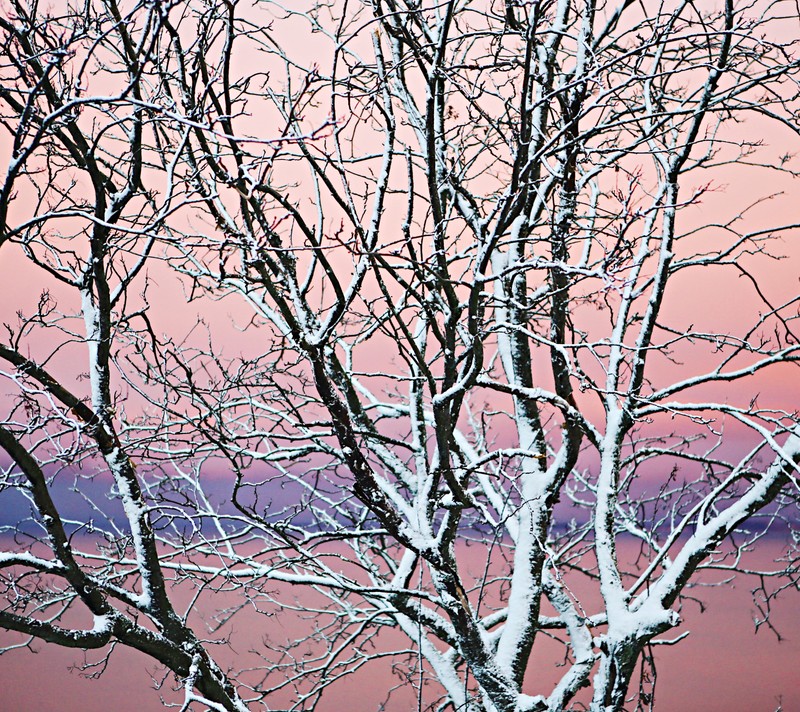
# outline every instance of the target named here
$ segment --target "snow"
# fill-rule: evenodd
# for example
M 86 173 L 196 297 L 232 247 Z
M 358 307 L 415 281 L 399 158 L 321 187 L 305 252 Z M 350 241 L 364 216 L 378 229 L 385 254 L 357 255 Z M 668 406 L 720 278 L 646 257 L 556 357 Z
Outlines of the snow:
M 92 398 L 92 406 L 96 413 L 100 413 L 104 405 L 101 384 L 101 376 L 98 364 L 99 316 L 91 291 L 87 289 L 81 289 L 82 308 L 86 332 L 86 340 L 89 350 L 89 373 Z
M 532 696 L 525 694 L 519 694 L 517 702 L 517 712 L 528 712 L 532 710 L 539 709 L 546 704 L 545 698 L 540 695 Z
M 113 616 L 109 615 L 95 615 L 93 625 L 91 632 L 95 634 L 103 634 L 111 631 L 113 621 Z
M 143 525 L 146 525 L 146 509 L 134 497 L 125 472 L 128 462 L 127 455 L 117 447 L 106 456 L 106 460 L 114 476 L 124 511 L 129 524 L 136 558 L 140 570 L 142 585 L 142 592 L 138 599 L 138 604 L 145 610 L 150 607 L 152 600 L 152 594 L 150 588 L 150 572 L 147 565 L 145 547 L 143 537 Z

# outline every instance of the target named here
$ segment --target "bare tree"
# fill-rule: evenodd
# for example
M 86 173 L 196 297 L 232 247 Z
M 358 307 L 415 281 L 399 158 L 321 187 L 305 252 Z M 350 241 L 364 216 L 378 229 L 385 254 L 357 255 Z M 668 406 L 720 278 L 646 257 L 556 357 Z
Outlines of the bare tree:
M 184 709 L 313 709 L 332 684 L 387 655 L 422 707 L 476 711 L 653 708 L 653 691 L 636 666 L 653 664 L 652 646 L 681 638 L 681 600 L 706 569 L 746 570 L 745 552 L 771 531 L 795 532 L 800 421 L 788 394 L 761 406 L 757 394 L 771 371 L 792 378 L 798 357 L 796 287 L 766 279 L 797 227 L 762 209 L 776 181 L 790 182 L 798 122 L 797 8 L 791 3 L 754 1 L 706 10 L 689 1 L 661 4 L 466 0 L 424 1 L 129 3 L 89 0 L 54 11 L 15 1 L 1 25 L 4 146 L 11 160 L 0 190 L 0 249 L 37 267 L 47 288 L 13 308 L 0 348 L 9 406 L 0 425 L 0 444 L 7 455 L 0 494 L 20 517 L 5 523 L 0 625 L 30 638 L 82 649 L 130 646 L 151 656 L 181 680 Z M 245 607 L 270 614 L 305 608 L 315 620 L 294 648 L 226 669 L 213 644 Z M 559 641 L 568 664 L 549 690 L 529 661 L 541 638 Z M 709 283 L 736 290 L 736 318 L 722 318 L 703 309 Z M 716 189 L 745 180 L 748 202 L 713 200 Z M 795 567 L 784 562 L 760 575 L 794 585 Z M 213 631 L 199 629 L 195 611 L 221 609 Z M 617 553 L 624 536 L 638 544 L 635 563 Z M 179 286 L 188 304 L 164 307 Z

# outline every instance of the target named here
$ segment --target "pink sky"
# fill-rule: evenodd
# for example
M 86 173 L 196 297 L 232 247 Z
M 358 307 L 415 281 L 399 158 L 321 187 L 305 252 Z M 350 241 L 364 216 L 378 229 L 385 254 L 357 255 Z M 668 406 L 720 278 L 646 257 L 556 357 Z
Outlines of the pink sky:
M 786 595 L 777 613 L 786 640 L 780 644 L 767 630 L 752 635 L 752 606 L 746 583 L 701 593 L 711 606 L 703 615 L 690 603 L 684 616 L 693 634 L 676 646 L 659 650 L 658 709 L 664 712 L 701 709 L 705 712 L 772 712 L 782 699 L 784 711 L 800 709 L 800 685 L 796 684 L 800 653 L 800 616 L 794 615 L 798 602 L 797 591 Z M 160 707 L 147 673 L 154 665 L 138 653 L 119 649 L 100 680 L 85 680 L 76 672 L 69 673 L 66 667 L 82 658 L 76 653 L 36 643 L 37 655 L 21 649 L 0 657 L 0 710 L 14 712 L 37 709 L 43 712 L 130 712 Z M 713 327 L 721 331 L 741 329 L 745 318 L 755 314 L 751 287 L 732 270 L 708 270 L 701 274 L 676 278 L 668 291 L 666 312 L 677 326 Z M 231 326 L 246 322 L 251 312 L 236 299 L 187 305 L 180 284 L 163 267 L 153 267 L 151 292 L 152 314 L 157 333 L 184 333 L 199 315 L 214 323 L 227 355 L 260 348 L 256 338 Z M 42 290 L 49 288 L 67 312 L 78 308 L 74 295 L 62 297 L 62 290 L 42 271 L 28 264 L 16 247 L 0 248 L 0 322 L 13 322 L 17 309 L 29 310 L 37 301 Z M 745 386 L 708 388 L 702 394 L 745 403 L 758 392 L 760 405 L 797 408 L 800 380 L 796 366 L 776 367 Z M 785 233 L 779 249 L 791 259 L 769 264 L 755 257 L 753 263 L 764 269 L 764 293 L 777 303 L 797 294 L 800 257 L 800 232 Z M 365 673 L 335 690 L 325 710 L 351 709 L 357 712 L 376 709 L 393 680 L 384 669 Z M 701 223 L 751 202 L 752 178 L 734 172 L 720 175 L 720 190 L 705 197 L 702 207 L 689 215 Z M 796 187 L 790 181 L 770 183 L 766 179 L 757 183 L 761 192 L 786 191 L 784 195 L 754 209 L 747 219 L 748 229 L 759 229 L 766 221 L 790 223 L 797 219 Z M 275 620 L 243 617 L 235 622 L 234 652 L 258 644 L 263 625 L 275 625 Z M 655 381 L 702 371 L 711 360 L 690 353 L 679 367 L 663 362 L 652 374 Z M 85 368 L 80 345 L 76 345 L 55 368 L 84 392 L 87 386 L 76 378 Z M 777 156 L 783 149 L 783 136 L 776 134 L 766 137 L 769 153 Z M 399 692 L 387 710 L 407 712 L 412 701 Z M 372 354 L 371 365 L 376 370 L 395 356 L 388 351 Z M 44 354 L 53 345 L 44 337 L 33 340 L 33 356 Z M 708 230 L 696 239 L 715 241 L 714 230 Z M 0 388 L 0 408 L 5 404 L 6 382 Z M 732 449 L 746 448 L 734 435 Z M 536 358 L 550 359 L 544 352 Z

